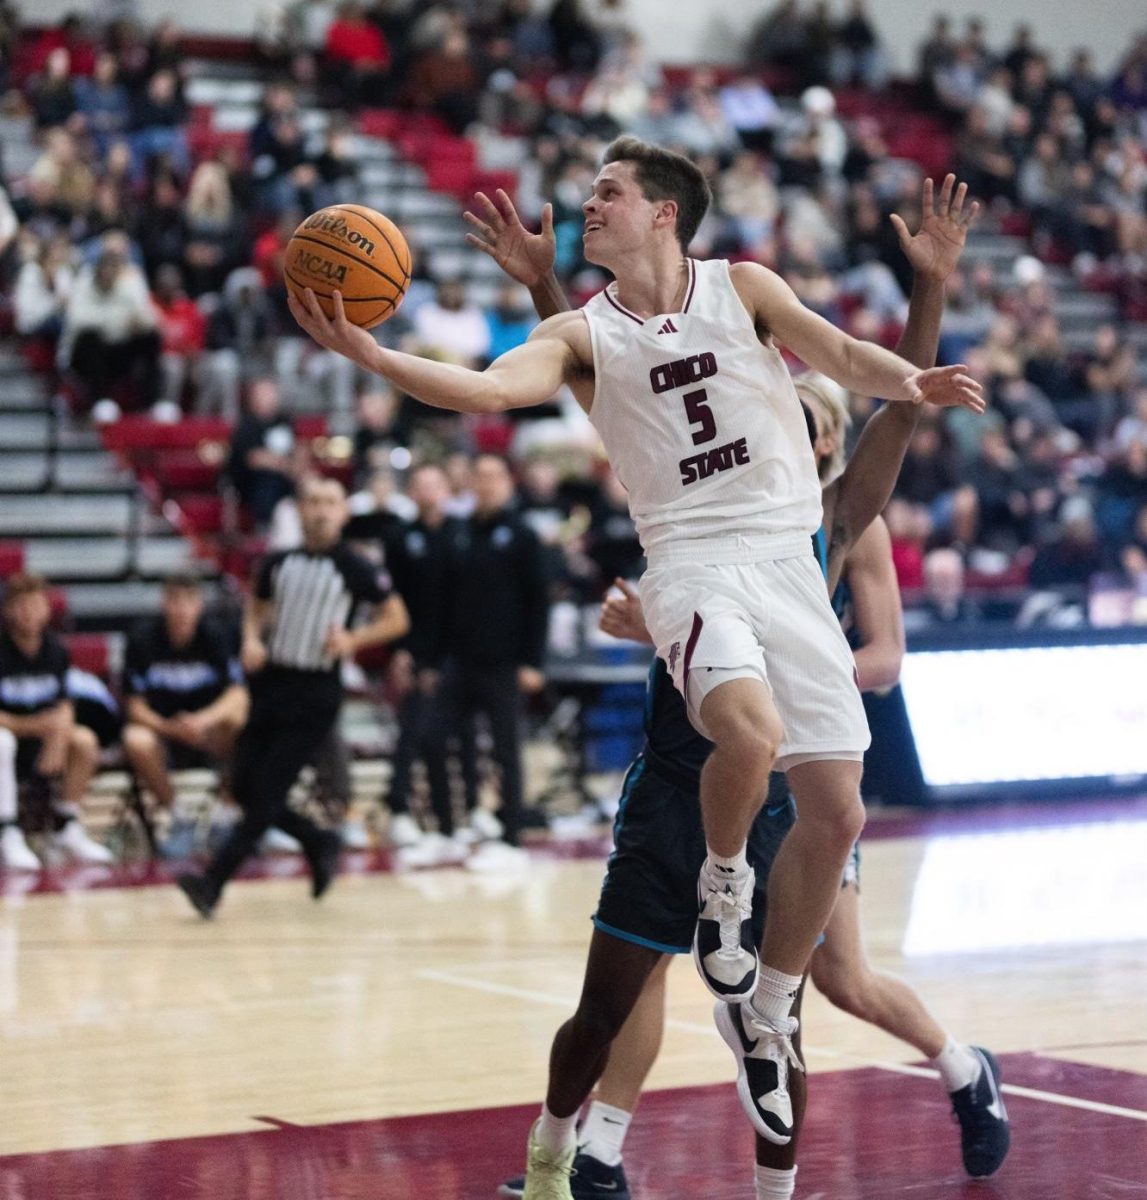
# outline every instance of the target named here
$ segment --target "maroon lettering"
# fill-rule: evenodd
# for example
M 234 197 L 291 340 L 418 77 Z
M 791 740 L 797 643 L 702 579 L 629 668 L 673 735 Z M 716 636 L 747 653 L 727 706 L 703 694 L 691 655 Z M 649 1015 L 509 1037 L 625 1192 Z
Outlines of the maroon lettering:
M 718 369 L 714 354 L 709 351 L 701 354 L 662 364 L 652 369 L 650 373 L 650 381 L 653 392 L 659 394 L 696 383 L 717 374 Z
M 736 441 L 684 459 L 679 463 L 682 485 L 686 486 L 732 467 L 746 465 L 751 461 L 746 439 L 742 438 Z

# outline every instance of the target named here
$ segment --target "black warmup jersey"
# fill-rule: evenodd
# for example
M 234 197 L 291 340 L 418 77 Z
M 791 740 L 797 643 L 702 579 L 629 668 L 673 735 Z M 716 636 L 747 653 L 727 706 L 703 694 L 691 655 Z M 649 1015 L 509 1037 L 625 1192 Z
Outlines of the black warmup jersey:
M 443 611 L 447 593 L 451 543 L 458 535 L 459 519 L 450 517 L 433 528 L 420 520 L 405 523 L 386 541 L 386 560 L 395 588 L 403 598 L 410 613 L 411 629 L 402 644 L 419 665 L 435 663 L 441 656 Z
M 256 597 L 274 602 L 273 622 L 267 641 L 269 667 L 324 674 L 337 681 L 339 661 L 327 653 L 325 645 L 332 628 L 348 629 L 360 603 L 378 604 L 386 600 L 392 591 L 389 574 L 340 543 L 328 551 L 318 552 L 296 549 L 271 555 L 261 564 L 256 581 Z
M 130 638 L 125 658 L 124 694 L 139 696 L 161 717 L 168 718 L 180 713 L 196 712 L 208 707 L 229 687 L 243 682 L 243 673 L 232 642 L 224 630 L 207 619 L 201 620 L 191 640 L 182 647 L 172 646 L 164 618 L 158 617 L 139 627 Z
M 15 715 L 26 716 L 52 708 L 67 698 L 66 679 L 70 661 L 67 649 L 55 634 L 45 631 L 39 652 L 31 658 L 24 655 L 5 631 L 0 637 L 0 710 Z

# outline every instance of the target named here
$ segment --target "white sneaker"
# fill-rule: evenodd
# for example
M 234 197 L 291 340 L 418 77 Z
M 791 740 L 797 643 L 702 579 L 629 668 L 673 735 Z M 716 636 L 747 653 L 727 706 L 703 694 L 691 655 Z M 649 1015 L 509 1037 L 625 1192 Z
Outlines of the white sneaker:
M 24 833 L 17 825 L 7 825 L 0 832 L 0 858 L 5 868 L 15 871 L 28 871 L 37 872 L 41 870 L 42 865 L 39 859 L 27 844 Z
M 347 849 L 355 851 L 370 850 L 373 845 L 371 835 L 363 822 L 359 821 L 346 821 L 342 826 L 340 832 L 343 846 Z
M 260 851 L 264 853 L 279 854 L 298 854 L 302 852 L 302 846 L 297 840 L 276 827 L 271 827 L 263 836 L 260 842 Z
M 454 839 L 435 832 L 425 833 L 417 844 L 400 848 L 396 856 L 402 866 L 410 868 L 431 868 L 459 864 L 466 858 L 467 850 L 465 846 Z
M 90 415 L 93 423 L 98 425 L 114 423 L 120 419 L 121 413 L 120 405 L 109 398 L 102 398 L 93 405 Z
M 480 846 L 466 862 L 466 869 L 477 873 L 488 874 L 498 874 L 519 871 L 529 864 L 529 857 L 526 851 L 519 847 L 512 846 L 502 841 L 489 841 Z
M 423 831 L 413 817 L 406 813 L 400 813 L 392 816 L 389 823 L 388 836 L 390 843 L 396 848 L 412 847 L 418 844 L 424 836 Z
M 96 865 L 108 865 L 114 862 L 114 856 L 106 847 L 89 836 L 78 819 L 73 818 L 67 821 L 62 830 L 55 835 L 54 842 L 77 862 Z
M 503 824 L 494 814 L 487 809 L 478 806 L 470 815 L 469 826 L 478 841 L 496 841 L 502 837 L 504 830 Z

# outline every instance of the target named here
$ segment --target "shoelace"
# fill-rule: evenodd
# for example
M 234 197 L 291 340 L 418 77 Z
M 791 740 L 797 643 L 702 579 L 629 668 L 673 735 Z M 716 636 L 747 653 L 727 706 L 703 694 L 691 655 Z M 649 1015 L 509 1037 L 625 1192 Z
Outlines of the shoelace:
M 797 1031 L 799 1024 L 795 1018 L 787 1018 L 787 1029 L 779 1029 L 770 1022 L 755 1016 L 749 1016 L 747 1022 L 751 1031 L 762 1039 L 763 1043 L 764 1056 L 780 1065 L 787 1063 L 799 1070 L 803 1070 L 803 1064 L 796 1052 L 791 1039 Z M 785 1089 L 779 1087 L 778 1091 Z
M 717 957 L 724 959 L 735 959 L 740 957 L 743 952 L 741 945 L 741 925 L 744 920 L 751 919 L 752 909 L 749 889 L 743 889 L 742 893 L 734 893 L 728 888 L 715 894 L 726 910 L 718 920 L 718 928 L 720 947 L 717 952 Z

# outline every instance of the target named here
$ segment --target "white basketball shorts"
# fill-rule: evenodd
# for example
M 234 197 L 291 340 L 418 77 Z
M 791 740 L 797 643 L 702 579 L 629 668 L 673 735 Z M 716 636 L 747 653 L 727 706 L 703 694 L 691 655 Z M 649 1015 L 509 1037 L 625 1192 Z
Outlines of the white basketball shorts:
M 778 753 L 777 770 L 816 758 L 861 759 L 870 739 L 852 654 L 831 607 L 822 572 L 810 552 L 797 557 L 712 566 L 680 562 L 648 569 L 639 585 L 646 624 L 698 731 L 706 734 L 698 713 L 707 693 L 724 681 L 741 677 L 759 678 L 769 687 L 785 730 Z

